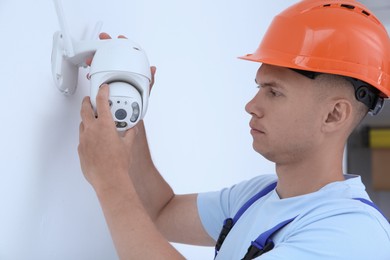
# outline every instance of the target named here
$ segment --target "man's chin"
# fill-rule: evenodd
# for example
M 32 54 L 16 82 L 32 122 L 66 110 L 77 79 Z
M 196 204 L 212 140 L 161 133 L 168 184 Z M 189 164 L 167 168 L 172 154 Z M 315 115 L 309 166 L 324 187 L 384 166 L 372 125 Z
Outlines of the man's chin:
M 268 151 L 263 147 L 255 146 L 257 145 L 253 144 L 253 148 L 256 152 L 269 161 L 274 162 L 275 162 L 275 158 L 276 160 L 274 153 L 272 153 L 272 152 L 268 150 Z

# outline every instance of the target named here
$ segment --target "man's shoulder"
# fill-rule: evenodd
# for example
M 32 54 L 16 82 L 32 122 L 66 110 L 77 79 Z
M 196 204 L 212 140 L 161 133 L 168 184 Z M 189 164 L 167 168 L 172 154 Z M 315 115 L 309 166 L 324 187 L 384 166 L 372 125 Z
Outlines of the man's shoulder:
M 245 180 L 233 186 L 232 189 L 239 190 L 245 193 L 251 194 L 255 194 L 266 187 L 272 183 L 278 182 L 277 181 L 277 175 L 275 174 L 262 174 L 247 180 Z
M 248 180 L 243 181 L 235 185 L 229 190 L 231 199 L 232 199 L 233 203 L 237 207 L 239 207 L 245 203 L 255 195 L 271 184 L 277 182 L 277 178 L 276 174 L 265 174 L 254 177 Z
M 340 239 L 350 237 L 350 239 L 361 239 L 354 236 L 360 236 L 364 234 L 371 234 L 375 233 L 382 236 L 389 245 L 390 238 L 390 225 L 383 215 L 375 208 L 356 199 L 350 198 L 333 198 L 331 199 L 323 198 L 324 200 L 307 206 L 297 217 L 296 224 L 294 228 L 297 233 L 300 230 L 323 230 L 324 226 L 333 233 L 334 239 L 336 239 L 338 234 Z

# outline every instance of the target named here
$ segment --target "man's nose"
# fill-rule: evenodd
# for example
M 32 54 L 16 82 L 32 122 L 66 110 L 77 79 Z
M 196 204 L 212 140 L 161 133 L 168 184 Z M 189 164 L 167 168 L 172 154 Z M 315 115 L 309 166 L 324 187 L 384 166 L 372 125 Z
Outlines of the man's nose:
M 261 95 L 260 91 L 246 104 L 245 108 L 246 112 L 253 116 L 260 117 L 262 117 L 264 113 L 263 110 L 261 100 Z

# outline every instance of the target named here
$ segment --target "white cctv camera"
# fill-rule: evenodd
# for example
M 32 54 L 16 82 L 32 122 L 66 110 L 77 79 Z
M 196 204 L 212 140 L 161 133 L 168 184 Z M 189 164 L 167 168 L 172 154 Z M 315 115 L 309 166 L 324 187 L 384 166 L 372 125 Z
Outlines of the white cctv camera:
M 93 57 L 89 74 L 91 89 L 90 95 L 92 105 L 96 114 L 96 96 L 101 85 L 107 83 L 110 87 L 109 103 L 112 115 L 118 131 L 124 131 L 134 126 L 138 121 L 144 117 L 147 109 L 151 77 L 150 66 L 146 54 L 139 45 L 128 39 L 91 40 L 77 41 L 73 41 L 67 29 L 61 5 L 59 0 L 54 0 L 60 25 L 61 30 L 55 33 L 53 39 L 53 46 L 51 59 L 53 78 L 59 90 L 66 95 L 70 95 L 74 93 L 77 87 L 78 71 L 80 66 L 86 67 L 85 61 L 89 58 Z

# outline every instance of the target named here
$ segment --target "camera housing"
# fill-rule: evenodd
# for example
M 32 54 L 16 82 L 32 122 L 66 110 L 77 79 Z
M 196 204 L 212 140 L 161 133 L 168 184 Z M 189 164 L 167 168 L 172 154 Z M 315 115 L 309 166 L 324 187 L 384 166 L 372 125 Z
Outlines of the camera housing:
M 144 117 L 147 109 L 151 76 L 149 63 L 144 52 L 139 45 L 127 39 L 116 39 L 114 40 L 108 40 L 107 44 L 97 49 L 94 56 L 89 74 L 91 85 L 91 102 L 96 111 L 96 96 L 101 85 L 107 83 L 110 87 L 110 95 L 109 99 L 112 115 L 118 131 L 124 131 L 138 123 L 138 121 Z
M 145 52 L 139 45 L 131 40 L 123 38 L 102 40 L 86 40 L 74 41 L 71 37 L 67 28 L 60 0 L 54 0 L 61 30 L 56 32 L 53 37 L 53 46 L 51 58 L 52 70 L 53 78 L 58 89 L 65 95 L 71 95 L 76 92 L 79 67 L 87 67 L 86 60 L 93 57 L 89 73 L 91 102 L 96 114 L 96 97 L 99 89 L 102 84 L 108 84 L 110 87 L 109 102 L 112 116 L 118 131 L 124 131 L 134 126 L 145 116 L 148 104 L 150 90 L 151 74 L 149 62 Z M 96 32 L 101 29 L 95 29 Z

